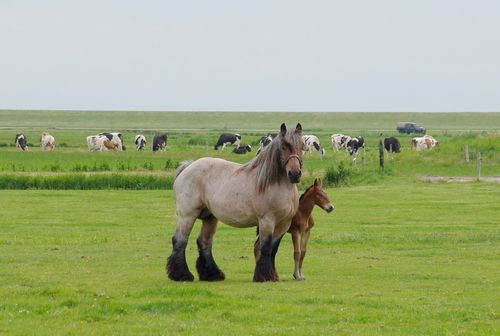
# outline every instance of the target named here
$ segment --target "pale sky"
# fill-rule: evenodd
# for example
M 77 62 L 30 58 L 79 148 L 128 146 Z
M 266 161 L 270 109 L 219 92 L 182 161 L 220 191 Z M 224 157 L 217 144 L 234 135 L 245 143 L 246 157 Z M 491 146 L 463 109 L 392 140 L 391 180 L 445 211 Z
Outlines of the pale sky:
M 143 1 L 106 1 L 0 0 L 0 109 L 42 109 L 248 111 L 500 111 L 500 0 L 426 0 L 282 1 L 265 0 Z

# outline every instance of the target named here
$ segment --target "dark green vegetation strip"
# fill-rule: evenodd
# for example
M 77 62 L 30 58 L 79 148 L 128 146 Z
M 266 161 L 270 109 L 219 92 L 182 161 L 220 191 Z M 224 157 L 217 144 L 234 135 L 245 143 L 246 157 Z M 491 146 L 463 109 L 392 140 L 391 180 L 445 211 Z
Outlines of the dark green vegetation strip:
M 173 176 L 145 175 L 128 175 L 116 174 L 96 174 L 92 175 L 76 174 L 44 175 L 22 175 L 16 174 L 0 175 L 0 189 L 19 189 L 23 190 L 30 189 L 65 190 L 85 190 L 108 189 L 124 189 L 139 190 L 162 189 L 171 189 L 173 184 Z

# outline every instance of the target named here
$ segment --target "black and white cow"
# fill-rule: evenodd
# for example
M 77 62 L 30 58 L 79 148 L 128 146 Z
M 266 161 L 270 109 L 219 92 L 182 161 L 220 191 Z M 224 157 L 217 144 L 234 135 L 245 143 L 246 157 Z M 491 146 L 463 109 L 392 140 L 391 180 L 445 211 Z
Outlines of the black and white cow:
M 241 139 L 241 135 L 239 134 L 224 133 L 222 134 L 221 134 L 215 146 L 214 147 L 215 150 L 218 150 L 220 146 L 221 148 L 222 151 L 227 145 L 235 145 L 235 147 L 239 147 L 240 145 Z
M 126 150 L 124 143 L 122 134 L 118 132 L 104 132 L 99 134 L 99 136 L 104 136 L 110 141 L 111 141 L 114 145 L 117 151 L 122 151 Z
M 246 154 L 247 152 L 251 152 L 251 146 L 249 145 L 242 145 L 244 146 L 236 147 L 234 148 L 232 152 L 232 153 L 239 154 Z
M 318 151 L 320 155 L 320 156 L 322 160 L 325 154 L 325 149 L 321 147 L 320 142 L 318 137 L 314 135 L 303 135 L 302 137 L 304 144 L 303 155 L 305 151 L 310 153 L 311 155 L 313 151 Z
M 347 143 L 351 140 L 351 136 L 346 135 L 342 134 L 333 134 L 331 137 L 331 142 L 333 150 L 337 152 L 342 149 L 346 149 L 347 145 Z
M 362 148 L 364 148 L 364 141 L 363 137 L 359 136 L 360 137 L 354 137 L 350 139 L 347 143 L 346 148 L 348 152 L 353 158 L 353 162 L 355 162 L 357 157 L 358 151 Z
M 135 136 L 135 142 L 136 148 L 138 151 L 143 149 L 146 145 L 147 141 L 145 136 L 141 134 L 139 134 Z
M 20 150 L 26 151 L 28 150 L 27 139 L 25 135 L 23 134 L 16 134 L 15 141 L 16 147 L 22 149 Z
M 385 148 L 388 152 L 391 151 L 394 153 L 400 153 L 400 143 L 398 139 L 394 137 L 387 137 L 389 138 L 384 138 L 384 146 Z
M 261 150 L 265 148 L 266 146 L 270 144 L 273 139 L 277 136 L 277 133 L 269 133 L 265 136 L 261 137 L 260 141 L 259 142 L 259 147 L 257 151 L 257 154 L 259 154 Z
M 163 150 L 166 148 L 167 144 L 167 134 L 165 133 L 156 133 L 153 139 L 152 148 L 153 153 L 154 152 L 159 150 Z

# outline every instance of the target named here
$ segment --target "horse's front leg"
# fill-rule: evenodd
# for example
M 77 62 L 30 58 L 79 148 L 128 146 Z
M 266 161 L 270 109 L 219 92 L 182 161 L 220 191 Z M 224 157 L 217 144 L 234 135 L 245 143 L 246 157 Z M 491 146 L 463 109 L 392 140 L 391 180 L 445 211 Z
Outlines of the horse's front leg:
M 274 224 L 274 220 L 261 220 L 259 223 L 259 231 L 260 253 L 255 252 L 256 245 L 254 248 L 254 252 L 256 256 L 256 266 L 254 276 L 254 281 L 258 282 L 271 281 L 277 281 L 279 278 L 275 266 L 275 257 L 277 253 L 281 239 L 288 229 L 290 225 L 290 222 L 285 223 L 281 223 L 277 225 Z
M 219 281 L 225 279 L 225 275 L 219 268 L 214 260 L 212 253 L 212 244 L 218 221 L 212 214 L 211 217 L 203 220 L 201 231 L 197 241 L 199 256 L 196 263 L 196 267 L 199 275 L 199 279 L 203 281 Z
M 259 237 L 254 246 L 254 252 L 256 259 L 256 265 L 253 279 L 255 282 L 276 281 L 277 277 L 273 262 L 273 252 L 275 243 L 273 240 L 273 236 L 275 225 L 274 219 L 263 218 L 259 222 Z

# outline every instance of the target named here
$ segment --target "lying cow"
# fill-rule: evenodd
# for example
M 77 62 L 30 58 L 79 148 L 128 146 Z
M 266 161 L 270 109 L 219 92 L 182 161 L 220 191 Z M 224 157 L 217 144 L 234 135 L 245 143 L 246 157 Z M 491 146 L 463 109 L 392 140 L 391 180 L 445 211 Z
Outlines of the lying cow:
M 52 151 L 55 147 L 55 138 L 51 135 L 46 132 L 43 132 L 41 136 L 40 142 L 40 146 L 42 151 Z
M 344 149 L 347 149 L 347 144 L 351 139 L 351 137 L 347 135 L 341 134 L 333 134 L 331 137 L 331 142 L 333 150 L 337 152 Z
M 304 144 L 304 148 L 303 152 L 304 152 L 308 151 L 311 155 L 313 151 L 318 151 L 320 155 L 320 156 L 322 160 L 325 154 L 325 149 L 321 147 L 320 142 L 318 137 L 314 135 L 303 135 L 302 137 Z
M 245 145 L 243 146 L 237 147 L 233 149 L 232 153 L 239 154 L 246 154 L 247 152 L 251 152 L 251 146 L 249 145 Z
M 354 163 L 355 163 L 358 153 L 361 148 L 364 148 L 364 141 L 363 137 L 359 136 L 360 137 L 355 137 L 350 139 L 347 143 L 346 148 L 348 152 L 351 156 Z
M 116 150 L 121 151 L 127 150 L 126 149 L 126 147 L 124 145 L 123 138 L 122 134 L 117 132 L 113 132 L 109 133 L 105 132 L 106 133 L 100 133 L 99 136 L 104 136 L 115 146 Z
M 426 150 L 430 150 L 440 144 L 439 143 L 439 142 L 429 135 L 424 135 L 426 136 L 412 138 L 411 143 L 412 149 L 418 151 Z
M 225 133 L 221 134 L 217 142 L 214 147 L 215 150 L 218 150 L 222 146 L 221 150 L 223 150 L 224 149 L 226 145 L 234 145 L 235 147 L 239 147 L 240 145 L 241 139 L 241 135 L 239 134 L 238 134 Z
M 20 150 L 26 151 L 28 150 L 27 139 L 25 135 L 23 134 L 16 134 L 15 141 L 16 147 L 22 149 Z
M 400 143 L 398 139 L 394 137 L 384 138 L 384 145 L 385 149 L 389 152 L 391 151 L 394 153 L 400 153 L 401 148 L 400 147 Z
M 167 134 L 165 133 L 158 133 L 153 137 L 152 150 L 154 152 L 159 150 L 163 150 L 166 148 L 167 142 Z
M 277 133 L 269 133 L 265 136 L 261 137 L 260 141 L 259 142 L 259 147 L 257 151 L 257 154 L 259 154 L 262 149 L 263 149 L 272 142 L 272 141 L 277 135 Z
M 138 151 L 143 149 L 146 145 L 147 141 L 145 136 L 141 134 L 137 135 L 135 137 L 134 143 L 135 141 L 136 148 Z

